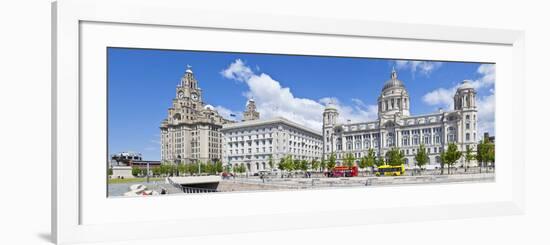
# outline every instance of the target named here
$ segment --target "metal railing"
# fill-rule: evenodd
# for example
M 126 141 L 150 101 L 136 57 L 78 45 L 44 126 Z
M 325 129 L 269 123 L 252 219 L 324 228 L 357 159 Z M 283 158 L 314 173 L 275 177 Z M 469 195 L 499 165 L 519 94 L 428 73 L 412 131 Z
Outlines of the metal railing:
M 204 188 L 194 187 L 184 186 L 175 182 L 170 178 L 167 178 L 168 183 L 182 191 L 182 193 L 203 193 L 220 192 L 216 189 Z

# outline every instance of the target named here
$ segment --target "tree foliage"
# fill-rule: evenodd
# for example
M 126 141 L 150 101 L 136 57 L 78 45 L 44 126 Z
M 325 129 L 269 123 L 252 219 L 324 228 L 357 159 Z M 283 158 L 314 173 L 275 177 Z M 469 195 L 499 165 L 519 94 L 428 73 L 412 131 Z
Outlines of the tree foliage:
M 473 151 L 469 144 L 468 146 L 467 144 L 466 149 L 466 150 L 464 154 L 464 159 L 466 163 L 465 170 L 466 172 L 468 167 L 470 162 L 475 159 L 475 154 L 474 156 Z
M 384 155 L 386 155 L 387 163 L 390 165 L 395 166 L 399 166 L 405 163 L 405 160 L 403 152 L 398 149 L 399 148 L 393 147 Z
M 311 163 L 311 169 L 315 171 L 319 169 L 320 169 L 320 162 L 317 160 L 312 160 Z
M 136 166 L 132 166 L 132 170 L 131 171 L 133 176 L 138 177 L 141 173 L 142 172 L 140 168 Z
M 384 159 L 384 157 L 379 157 L 377 161 L 376 162 L 376 166 L 378 167 L 386 165 L 386 163 Z
M 360 158 L 359 163 L 359 168 L 364 169 L 366 169 L 368 166 L 368 161 L 367 156 L 364 156 Z
M 444 154 L 445 163 L 447 164 L 448 170 L 448 174 L 452 173 L 451 172 L 451 167 L 461 158 L 462 154 L 462 152 L 458 150 L 458 148 L 456 144 L 454 143 L 452 143 L 448 145 L 447 150 Z
M 349 167 L 353 167 L 355 162 L 355 158 L 353 154 L 351 153 L 347 153 L 344 157 L 344 162 L 345 166 Z
M 321 160 L 319 164 L 320 171 L 324 171 L 327 166 L 327 161 L 325 160 Z
M 480 165 L 480 173 L 481 171 L 481 165 L 483 165 L 486 169 L 487 171 L 487 167 L 488 163 L 493 163 L 494 165 L 495 157 L 495 148 L 494 143 L 489 142 L 488 139 L 483 139 L 485 140 L 480 141 L 477 147 L 477 151 L 476 158 L 478 162 Z
M 421 144 L 414 158 L 417 166 L 419 166 L 422 170 L 422 166 L 426 165 L 428 163 L 429 159 L 428 155 L 425 148 L 424 144 Z
M 330 153 L 332 154 L 330 155 L 327 163 L 327 168 L 328 170 L 332 170 L 336 165 L 336 157 L 334 153 Z
M 300 166 L 300 170 L 305 171 L 309 170 L 310 166 L 310 163 L 306 160 L 301 160 L 299 166 Z
M 273 155 L 270 155 L 268 160 L 268 164 L 271 170 L 272 169 L 274 168 L 274 162 L 272 156 Z
M 376 164 L 377 166 L 376 155 L 373 148 L 369 149 L 366 157 L 367 159 L 367 166 L 372 168 L 373 168 Z

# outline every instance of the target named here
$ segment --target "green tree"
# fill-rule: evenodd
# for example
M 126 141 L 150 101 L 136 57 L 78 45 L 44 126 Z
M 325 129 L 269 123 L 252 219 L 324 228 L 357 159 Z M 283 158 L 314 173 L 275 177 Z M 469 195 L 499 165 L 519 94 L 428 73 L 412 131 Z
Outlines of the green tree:
M 308 170 L 310 167 L 310 165 L 308 161 L 306 160 L 301 160 L 299 166 L 300 166 L 300 170 L 304 171 L 304 172 Z
M 211 164 L 209 162 L 205 163 L 203 166 L 202 164 L 201 170 L 201 174 L 203 173 L 207 173 L 208 175 L 211 174 L 212 170 L 213 169 Z
M 138 177 L 141 173 L 142 172 L 140 168 L 136 166 L 132 166 L 132 175 L 136 177 Z
M 383 157 L 379 157 L 377 161 L 376 162 L 376 166 L 378 167 L 386 165 L 386 163 Z
M 301 163 L 303 163 L 299 160 L 297 159 L 293 161 L 292 168 L 294 171 L 301 170 L 302 168 Z
M 160 176 L 161 174 L 161 170 L 160 166 L 156 166 L 152 168 L 153 175 L 156 176 Z
M 347 153 L 344 157 L 344 162 L 345 166 L 350 167 L 352 167 L 354 165 L 355 159 L 354 155 L 351 153 Z
M 334 153 L 330 153 L 332 154 L 330 155 L 327 163 L 327 168 L 330 172 L 336 165 L 336 157 Z
M 112 167 L 108 167 L 107 171 L 107 175 L 109 176 L 113 175 L 113 171 Z
M 272 169 L 274 168 L 274 164 L 273 160 L 272 155 L 270 155 L 268 160 L 268 164 L 271 170 Z
M 421 144 L 414 158 L 416 163 L 416 165 L 420 167 L 420 171 L 422 172 L 422 167 L 428 163 L 429 158 L 425 148 L 424 144 Z
M 495 145 L 485 138 L 485 139 L 481 141 L 478 145 L 478 150 L 476 158 L 485 168 L 487 173 L 488 171 L 488 164 L 491 163 L 494 165 L 495 157 Z M 480 167 L 480 173 L 481 171 L 481 165 Z
M 321 172 L 323 172 L 327 166 L 327 161 L 323 159 L 323 160 L 320 161 L 319 167 Z
M 231 173 L 232 172 L 232 168 L 230 164 L 228 164 L 223 167 L 223 171 L 227 173 Z
M 315 171 L 319 169 L 320 167 L 320 162 L 317 160 L 312 160 L 311 165 L 311 169 Z
M 182 175 L 186 174 L 188 171 L 188 165 L 184 164 L 185 163 L 181 163 L 177 166 L 178 170 L 178 173 Z
M 405 163 L 405 160 L 404 155 L 398 148 L 394 147 L 387 152 L 386 153 L 387 164 L 394 166 L 399 166 Z
M 368 160 L 367 156 L 364 156 L 360 159 L 359 164 L 359 168 L 363 170 L 365 170 L 368 166 Z M 363 171 L 363 176 L 365 173 L 365 171 Z
M 243 165 L 245 164 L 242 164 L 238 165 L 236 168 L 235 166 L 235 170 L 236 172 L 241 174 L 241 175 L 247 171 L 247 168 Z
M 284 171 L 286 166 L 285 165 L 285 158 L 287 157 L 282 157 L 279 161 L 278 168 L 279 170 Z
M 222 162 L 221 161 L 217 161 L 216 163 L 215 161 L 215 174 L 216 174 L 220 173 L 224 171 L 223 168 Z
M 469 144 L 468 146 L 467 144 L 464 157 L 466 164 L 466 166 L 464 166 L 464 171 L 467 172 L 467 167 L 468 167 L 470 162 L 475 159 L 475 154 L 474 156 L 473 151 Z
M 456 144 L 452 143 L 448 145 L 447 150 L 445 153 L 445 161 L 448 167 L 448 174 L 451 174 L 451 167 L 461 158 L 462 154 L 462 152 L 458 150 L 458 148 Z
M 189 163 L 188 166 L 188 172 L 190 175 L 194 175 L 198 173 L 198 164 L 196 163 Z
M 279 169 L 281 170 L 282 174 L 281 176 L 283 177 L 283 171 L 292 172 L 294 169 L 294 161 L 293 161 L 291 156 L 289 155 L 282 158 L 281 159 L 279 165 Z
M 444 168 L 446 164 L 446 152 L 444 148 L 443 149 L 440 153 L 440 162 L 439 160 L 440 166 L 441 172 L 440 172 L 442 176 L 444 173 Z
M 374 169 L 373 169 L 376 164 L 377 166 L 376 155 L 374 149 L 370 148 L 368 151 L 367 156 L 367 166 L 371 168 L 371 173 L 372 173 Z
M 495 147 L 494 143 L 490 143 L 489 141 L 488 146 L 487 159 L 488 163 L 489 161 L 494 169 L 495 166 Z

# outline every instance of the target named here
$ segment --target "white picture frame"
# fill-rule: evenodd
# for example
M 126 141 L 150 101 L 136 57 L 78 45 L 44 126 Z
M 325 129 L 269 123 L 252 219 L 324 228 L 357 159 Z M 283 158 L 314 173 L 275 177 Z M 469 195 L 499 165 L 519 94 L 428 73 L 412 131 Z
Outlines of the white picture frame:
M 62 0 L 52 4 L 53 49 L 52 84 L 52 237 L 56 243 L 107 241 L 177 237 L 198 235 L 368 224 L 521 214 L 524 210 L 524 101 L 524 35 L 522 31 L 426 25 L 287 16 L 274 16 L 252 13 L 218 12 L 188 9 L 189 4 L 178 1 L 154 1 L 138 0 L 127 2 Z M 281 210 L 275 212 L 269 207 L 226 217 L 217 213 L 210 215 L 176 216 L 172 219 L 148 217 L 133 219 L 123 215 L 100 215 L 108 205 L 125 205 L 129 202 L 166 208 L 186 202 L 199 206 L 215 200 L 202 196 L 185 199 L 181 196 L 143 199 L 119 199 L 119 203 L 105 202 L 87 194 L 93 192 L 87 183 L 94 171 L 82 166 L 85 156 L 80 153 L 91 145 L 82 143 L 87 134 L 82 127 L 84 111 L 81 95 L 88 92 L 81 82 L 90 79 L 80 71 L 94 65 L 83 62 L 84 42 L 108 46 L 116 38 L 114 34 L 99 41 L 89 37 L 83 27 L 89 23 L 115 25 L 137 35 L 145 28 L 164 28 L 158 33 L 170 35 L 170 28 L 220 32 L 262 33 L 266 35 L 281 35 L 353 39 L 359 42 L 363 39 L 412 42 L 436 42 L 440 46 L 466 44 L 497 47 L 495 53 L 502 49 L 502 57 L 495 58 L 506 62 L 505 76 L 497 81 L 497 103 L 497 135 L 502 151 L 497 150 L 497 159 L 503 159 L 503 170 L 497 174 L 496 183 L 479 186 L 471 184 L 430 187 L 395 187 L 379 188 L 367 195 L 384 197 L 377 205 L 351 208 L 320 208 L 307 211 L 297 208 L 293 213 L 290 206 L 281 205 Z M 304 192 L 265 193 L 216 195 L 215 203 L 232 202 L 236 207 L 259 200 L 268 200 L 272 203 L 282 199 L 300 199 Z M 442 197 L 440 202 L 419 199 L 432 193 L 454 192 L 471 194 L 469 198 L 459 201 L 450 197 Z M 360 190 L 315 190 L 309 199 L 321 198 L 317 194 L 328 193 L 336 199 L 352 195 Z M 154 49 L 176 44 L 156 43 L 153 36 L 127 46 L 155 45 Z M 392 198 L 402 188 L 407 188 L 407 192 L 414 191 L 417 195 L 403 195 L 409 202 L 403 205 Z M 416 58 L 430 59 L 437 56 L 416 54 Z M 504 100 L 509 95 L 514 95 L 515 101 Z M 474 57 L 462 56 L 461 60 L 477 59 Z M 489 52 L 483 60 L 489 59 L 493 55 Z M 99 217 L 88 223 L 89 217 Z M 499 193 L 487 197 L 486 193 Z M 144 229 L 150 232 L 133 232 Z M 394 211 L 396 215 L 386 215 Z M 504 107 L 507 113 L 501 113 Z

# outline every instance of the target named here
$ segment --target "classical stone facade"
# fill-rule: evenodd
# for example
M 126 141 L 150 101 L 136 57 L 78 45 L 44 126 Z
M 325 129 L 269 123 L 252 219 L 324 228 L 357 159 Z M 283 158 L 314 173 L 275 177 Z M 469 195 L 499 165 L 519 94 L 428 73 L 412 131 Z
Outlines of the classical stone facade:
M 435 113 L 423 115 L 411 116 L 409 111 L 410 107 L 409 95 L 402 81 L 397 79 L 397 72 L 393 69 L 389 80 L 385 82 L 378 100 L 378 119 L 374 121 L 354 123 L 338 123 L 339 113 L 335 107 L 329 104 L 325 109 L 323 115 L 323 155 L 326 160 L 331 154 L 335 154 L 338 162 L 342 163 L 344 156 L 349 153 L 353 154 L 357 159 L 367 155 L 368 149 L 373 149 L 378 156 L 382 156 L 393 147 L 397 147 L 404 153 L 406 164 L 410 167 L 415 165 L 414 156 L 418 151 L 420 144 L 424 145 L 429 156 L 429 164 L 439 166 L 439 153 L 446 148 L 450 142 L 458 145 L 459 150 L 465 151 L 467 144 L 475 151 L 476 147 L 477 126 L 476 92 L 469 81 L 464 81 L 458 88 L 454 97 L 454 110 L 446 112 L 440 110 Z M 461 158 L 459 166 L 465 164 Z M 475 160 L 469 164 L 476 165 Z
M 232 121 L 225 119 L 210 105 L 205 105 L 202 99 L 202 91 L 199 87 L 190 66 L 189 66 L 176 88 L 176 92 L 175 97 L 172 101 L 172 105 L 168 110 L 168 115 L 166 119 L 162 121 L 160 128 L 161 134 L 161 157 L 162 161 L 174 163 L 180 163 L 213 162 L 221 160 L 222 156 L 222 136 L 219 131 L 224 124 Z
M 293 159 L 305 160 L 309 161 L 314 160 L 320 160 L 322 155 L 322 138 L 321 133 L 295 123 L 284 118 L 279 117 L 271 119 L 261 119 L 251 120 L 235 123 L 225 124 L 221 130 L 223 134 L 223 164 L 233 167 L 240 165 L 246 166 L 248 171 L 252 173 L 262 170 L 270 169 L 269 162 L 270 156 L 273 162 L 273 168 L 277 169 L 280 159 L 286 156 L 292 156 Z

